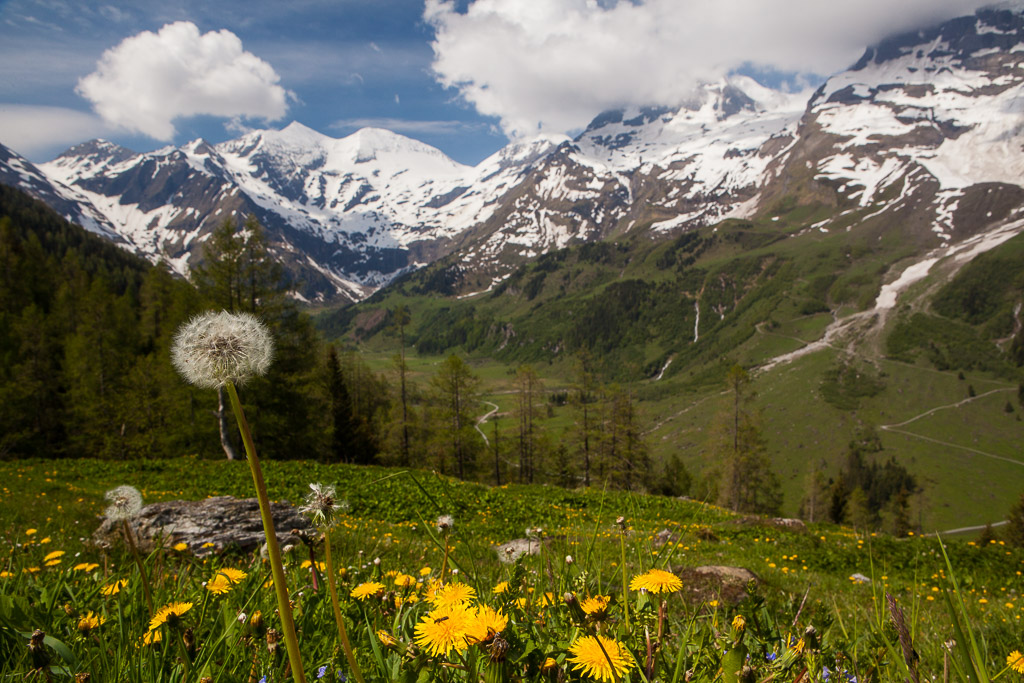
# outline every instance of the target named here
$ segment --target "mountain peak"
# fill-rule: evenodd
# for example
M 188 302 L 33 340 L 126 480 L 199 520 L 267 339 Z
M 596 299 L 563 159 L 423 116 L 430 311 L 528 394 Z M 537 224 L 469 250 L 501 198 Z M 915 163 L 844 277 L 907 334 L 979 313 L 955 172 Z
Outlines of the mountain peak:
M 112 142 L 102 139 L 95 139 L 72 146 L 59 155 L 54 161 L 66 158 L 75 158 L 90 157 L 97 161 L 105 161 L 115 163 L 137 155 L 134 151 Z

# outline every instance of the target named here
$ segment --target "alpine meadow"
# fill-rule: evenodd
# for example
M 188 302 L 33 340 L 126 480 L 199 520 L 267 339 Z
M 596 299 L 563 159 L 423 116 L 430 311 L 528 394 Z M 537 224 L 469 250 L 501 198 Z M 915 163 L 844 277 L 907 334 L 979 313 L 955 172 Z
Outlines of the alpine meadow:
M 101 8 L 12 0 L 0 20 L 0 194 L 0 680 L 100 682 L 439 682 L 769 683 L 1022 680 L 1024 656 L 1024 4 L 801 2 L 782 10 L 746 0 L 713 8 L 661 0 L 427 0 L 407 3 L 319 2 L 282 7 L 116 1 Z

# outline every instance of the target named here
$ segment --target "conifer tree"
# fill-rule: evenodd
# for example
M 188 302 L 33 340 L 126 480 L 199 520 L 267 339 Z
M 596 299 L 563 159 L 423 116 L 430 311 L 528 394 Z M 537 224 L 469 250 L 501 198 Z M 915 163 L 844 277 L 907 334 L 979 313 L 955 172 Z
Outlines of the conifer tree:
M 575 413 L 573 433 L 582 468 L 582 480 L 584 486 L 591 486 L 592 462 L 597 439 L 597 422 L 595 418 L 596 382 L 592 367 L 592 359 L 588 353 L 582 351 L 577 357 L 575 365 L 575 380 L 572 388 L 570 401 Z
M 727 375 L 730 397 L 730 406 L 727 412 L 720 414 L 717 429 L 713 429 L 710 449 L 716 459 L 724 463 L 719 494 L 720 502 L 734 511 L 776 514 L 781 506 L 782 498 L 780 483 L 767 457 L 767 450 L 757 416 L 748 405 L 753 396 L 749 374 L 741 367 L 737 365 L 731 368 Z
M 538 466 L 538 428 L 537 424 L 541 414 L 537 404 L 538 398 L 542 390 L 542 383 L 533 368 L 528 365 L 522 365 L 517 369 L 515 377 L 516 391 L 516 416 L 518 424 L 518 434 L 517 447 L 519 459 L 519 483 L 533 483 L 535 478 Z
M 400 412 L 399 435 L 399 465 L 408 466 L 411 462 L 410 439 L 409 400 L 407 381 L 406 347 L 405 330 L 411 319 L 408 308 L 403 305 L 398 305 L 392 310 L 393 324 L 398 333 L 399 339 L 399 353 L 395 359 L 395 364 L 399 377 L 399 406 Z
M 454 460 L 454 472 L 461 480 L 476 474 L 476 458 L 480 440 L 474 429 L 472 408 L 477 404 L 476 393 L 479 381 L 470 368 L 459 356 L 453 354 L 444 361 L 431 381 L 434 390 L 436 411 L 440 419 L 437 436 L 442 447 L 440 469 L 444 472 L 445 452 Z
M 1008 519 L 1008 523 L 1005 532 L 1007 542 L 1011 545 L 1020 548 L 1024 548 L 1024 495 L 1022 495 L 1017 502 L 1009 512 Z

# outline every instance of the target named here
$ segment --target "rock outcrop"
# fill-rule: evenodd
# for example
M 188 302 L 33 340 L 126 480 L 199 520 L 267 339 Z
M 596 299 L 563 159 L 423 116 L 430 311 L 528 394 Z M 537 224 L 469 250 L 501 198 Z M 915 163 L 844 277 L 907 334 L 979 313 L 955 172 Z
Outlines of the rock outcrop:
M 258 503 L 255 498 L 239 499 L 229 496 L 219 496 L 196 501 L 175 500 L 146 505 L 130 522 L 132 531 L 142 550 L 150 550 L 160 541 L 167 547 L 184 541 L 195 555 L 202 556 L 232 548 L 245 552 L 259 549 L 265 541 Z M 294 531 L 308 532 L 312 529 L 309 523 L 289 502 L 271 503 L 275 530 L 281 546 L 298 545 L 301 539 Z M 123 542 L 121 525 L 106 519 L 92 536 L 97 543 L 110 543 Z

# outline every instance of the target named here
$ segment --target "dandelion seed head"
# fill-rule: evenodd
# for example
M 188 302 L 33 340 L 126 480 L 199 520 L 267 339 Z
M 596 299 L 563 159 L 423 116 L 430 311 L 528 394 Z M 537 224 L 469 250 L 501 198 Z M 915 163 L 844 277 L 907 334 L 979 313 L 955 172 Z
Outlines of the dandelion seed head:
M 450 515 L 442 515 L 437 518 L 436 525 L 439 533 L 446 533 L 451 531 L 454 526 L 454 518 Z
M 142 505 L 142 497 L 140 492 L 132 486 L 122 485 L 106 492 L 105 497 L 111 504 L 105 509 L 104 514 L 107 519 L 113 522 L 118 522 L 131 519 L 141 511 Z
M 299 508 L 300 512 L 309 516 L 313 524 L 320 528 L 329 527 L 333 521 L 333 516 L 337 510 L 342 509 L 342 505 L 338 503 L 336 494 L 335 487 L 312 482 L 309 486 L 311 490 L 305 500 L 305 504 Z
M 171 351 L 172 362 L 181 375 L 189 382 L 202 388 L 218 388 L 230 383 L 240 384 L 255 376 L 263 375 L 269 367 L 273 356 L 273 341 L 268 329 L 259 319 L 249 313 L 230 313 L 222 311 L 200 314 L 178 329 Z

